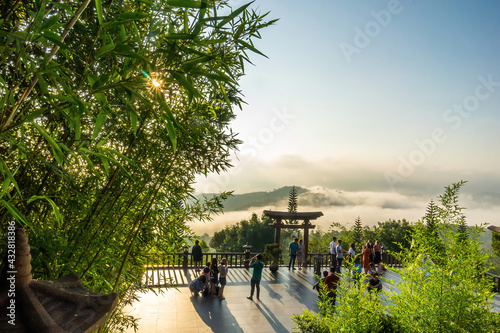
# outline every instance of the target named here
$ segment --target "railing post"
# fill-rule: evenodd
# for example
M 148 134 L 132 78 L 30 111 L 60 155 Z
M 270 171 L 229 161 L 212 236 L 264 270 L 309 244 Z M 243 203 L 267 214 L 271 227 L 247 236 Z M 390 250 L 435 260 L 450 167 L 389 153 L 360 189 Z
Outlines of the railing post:
M 323 255 L 321 254 L 317 254 L 314 258 L 314 273 L 317 275 L 321 276 L 321 266 L 323 258 Z
M 187 270 L 188 266 L 188 253 L 189 255 L 188 248 L 190 248 L 186 245 L 184 245 L 183 257 L 182 266 L 184 270 Z
M 249 269 L 250 265 L 250 254 L 252 246 L 247 244 L 244 247 L 244 252 L 245 256 L 244 265 L 245 269 Z
M 387 265 L 388 265 L 387 258 L 388 260 L 387 255 L 387 251 L 385 247 L 386 246 L 382 246 L 382 255 L 381 253 L 382 258 L 381 258 L 383 263 Z

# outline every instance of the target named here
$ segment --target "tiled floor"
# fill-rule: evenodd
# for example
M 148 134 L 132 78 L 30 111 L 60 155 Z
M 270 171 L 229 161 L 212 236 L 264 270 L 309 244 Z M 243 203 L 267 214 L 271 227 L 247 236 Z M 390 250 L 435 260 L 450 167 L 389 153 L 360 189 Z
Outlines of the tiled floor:
M 263 270 L 260 301 L 246 299 L 250 292 L 250 272 L 240 268 L 229 269 L 228 278 L 228 284 L 224 292 L 226 300 L 212 299 L 210 297 L 192 296 L 188 288 L 188 284 L 196 275 L 193 269 L 187 271 L 177 270 L 169 273 L 179 282 L 178 289 L 169 289 L 160 296 L 151 291 L 141 295 L 138 303 L 128 310 L 130 314 L 140 318 L 138 332 L 142 333 L 185 332 L 257 332 L 261 333 L 272 332 L 294 332 L 293 314 L 302 314 L 303 309 L 318 311 L 317 302 L 317 292 L 311 289 L 317 281 L 312 268 L 305 270 L 290 270 L 282 266 L 276 275 L 271 274 L 268 269 Z M 387 271 L 384 277 L 396 283 L 400 281 L 399 275 L 391 271 Z M 500 312 L 500 295 L 496 294 L 493 300 L 494 310 Z M 383 282 L 385 291 L 390 287 L 387 282 Z M 126 332 L 133 333 L 133 329 Z
M 209 297 L 192 296 L 187 286 L 187 281 L 191 281 L 195 275 L 194 270 L 189 270 L 183 278 L 186 283 L 181 284 L 177 290 L 170 289 L 162 295 L 157 295 L 150 291 L 140 296 L 140 300 L 129 313 L 140 318 L 139 325 L 139 332 L 143 333 L 166 332 L 237 332 L 293 332 L 294 323 L 292 319 L 292 314 L 302 314 L 303 309 L 318 311 L 317 302 L 317 292 L 311 289 L 316 282 L 313 269 L 289 271 L 282 266 L 275 276 L 268 270 L 264 268 L 261 284 L 260 301 L 251 301 L 246 298 L 250 292 L 250 273 L 244 269 L 229 269 L 228 278 L 228 284 L 224 291 L 225 300 L 213 299 Z

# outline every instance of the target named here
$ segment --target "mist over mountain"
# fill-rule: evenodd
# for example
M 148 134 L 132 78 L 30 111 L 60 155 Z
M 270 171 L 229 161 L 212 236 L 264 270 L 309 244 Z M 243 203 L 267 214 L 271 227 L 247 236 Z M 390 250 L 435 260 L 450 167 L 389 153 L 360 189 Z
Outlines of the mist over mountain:
M 283 205 L 283 201 L 285 203 L 282 209 L 287 210 L 288 199 L 292 186 L 286 186 L 270 191 L 263 191 L 240 194 L 233 195 L 223 202 L 225 212 L 240 211 L 245 211 L 255 207 L 278 206 Z M 211 193 L 199 194 L 194 197 L 201 200 L 204 196 L 210 198 L 217 194 Z M 308 189 L 295 186 L 297 194 L 300 195 L 308 192 Z
M 314 222 L 326 231 L 334 221 L 348 226 L 354 223 L 355 219 L 359 216 L 363 224 L 370 226 L 391 219 L 404 219 L 414 222 L 422 218 L 431 199 L 439 203 L 438 192 L 434 195 L 424 194 L 417 195 L 407 194 L 390 191 L 363 191 L 343 190 L 321 186 L 304 187 L 295 186 L 298 194 L 297 203 L 299 212 L 321 211 L 325 215 Z M 250 219 L 252 212 L 260 216 L 264 210 L 287 211 L 289 194 L 292 186 L 284 186 L 270 191 L 260 191 L 233 195 L 223 202 L 224 213 L 212 216 L 213 220 L 205 223 L 197 222 L 189 223 L 193 230 L 199 234 L 206 232 L 210 234 L 245 219 Z M 498 217 L 500 213 L 500 207 L 490 203 L 498 198 L 498 193 L 492 192 L 478 195 L 464 190 L 460 195 L 459 204 L 467 209 L 463 211 L 469 225 L 481 224 L 485 222 L 498 225 Z M 210 198 L 216 194 L 211 193 L 197 194 L 196 199 Z

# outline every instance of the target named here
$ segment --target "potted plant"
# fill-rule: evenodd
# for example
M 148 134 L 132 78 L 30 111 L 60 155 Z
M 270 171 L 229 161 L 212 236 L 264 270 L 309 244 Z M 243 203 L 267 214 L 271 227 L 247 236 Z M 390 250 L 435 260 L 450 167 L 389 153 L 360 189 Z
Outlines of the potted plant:
M 279 257 L 282 251 L 277 243 L 273 243 L 269 244 L 266 244 L 263 252 L 266 261 L 271 261 L 271 263 L 269 266 L 271 272 L 275 272 L 278 270 L 279 266 Z

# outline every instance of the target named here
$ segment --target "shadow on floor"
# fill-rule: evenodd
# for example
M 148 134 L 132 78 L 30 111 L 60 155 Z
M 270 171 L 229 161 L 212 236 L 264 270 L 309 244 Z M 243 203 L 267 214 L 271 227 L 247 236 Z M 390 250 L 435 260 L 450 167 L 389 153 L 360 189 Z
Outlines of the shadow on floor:
M 200 318 L 202 319 L 205 324 L 211 328 L 213 332 L 225 333 L 226 332 L 243 332 L 243 329 L 239 325 L 236 319 L 226 305 L 226 301 L 222 301 L 217 298 L 213 299 L 209 296 L 203 296 L 191 296 L 191 301 Z

